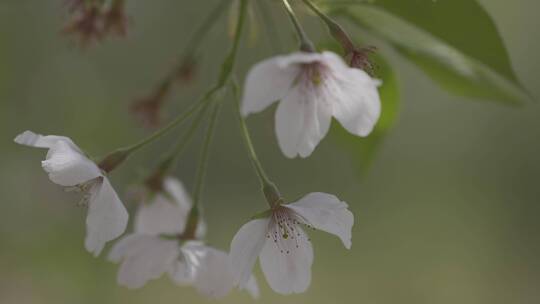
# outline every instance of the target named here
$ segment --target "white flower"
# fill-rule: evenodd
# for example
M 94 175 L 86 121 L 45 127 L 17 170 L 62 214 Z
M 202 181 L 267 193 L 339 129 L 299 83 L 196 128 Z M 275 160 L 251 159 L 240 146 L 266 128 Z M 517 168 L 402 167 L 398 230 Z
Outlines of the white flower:
M 247 283 L 255 263 L 258 257 L 264 275 L 271 288 L 281 294 L 301 293 L 307 289 L 311 280 L 311 267 L 313 260 L 313 250 L 309 238 L 301 227 L 302 224 L 331 233 L 339 237 L 348 250 L 351 246 L 351 231 L 354 220 L 352 213 L 348 209 L 348 205 L 332 195 L 323 193 L 310 193 L 295 203 L 274 207 L 268 217 L 252 220 L 241 227 L 231 242 L 231 261 L 234 271 L 235 283 L 241 287 Z
M 349 67 L 339 56 L 332 52 L 314 53 L 299 52 L 283 56 L 274 57 L 263 61 L 254 66 L 247 75 L 242 105 L 242 112 L 244 116 L 262 111 L 276 101 L 281 100 L 276 112 L 275 125 L 279 145 L 286 156 L 292 158 L 297 156 L 308 157 L 328 132 L 332 117 L 336 118 L 349 132 L 358 136 L 367 136 L 373 129 L 380 115 L 381 108 L 379 95 L 377 89 L 380 81 L 372 79 L 367 73 L 362 70 Z
M 109 255 L 109 260 L 116 263 L 122 263 L 117 278 L 120 285 L 133 289 L 142 287 L 150 280 L 158 278 L 167 273 L 172 280 L 179 285 L 193 285 L 201 294 L 213 298 L 219 298 L 228 294 L 234 286 L 230 261 L 227 253 L 205 245 L 201 240 L 205 233 L 205 225 L 203 221 L 199 220 L 194 239 L 184 240 L 182 234 L 188 221 L 188 217 L 192 204 L 190 199 L 182 184 L 177 179 L 169 177 L 164 180 L 162 192 L 158 193 L 148 202 L 142 202 L 135 218 L 135 232 L 123 238 L 114 245 Z M 245 289 L 256 298 L 258 295 L 258 286 L 252 277 Z
M 128 219 L 128 214 L 124 206 L 107 178 L 95 163 L 89 159 L 73 141 L 67 137 L 50 135 L 46 136 L 36 134 L 30 131 L 26 131 L 16 137 L 14 141 L 19 144 L 28 146 L 48 149 L 46 160 L 42 161 L 42 167 L 48 174 L 51 181 L 66 188 L 83 192 L 84 196 L 83 202 L 89 206 L 86 221 L 87 232 L 85 242 L 85 248 L 97 257 L 104 247 L 105 243 L 118 237 L 125 231 Z

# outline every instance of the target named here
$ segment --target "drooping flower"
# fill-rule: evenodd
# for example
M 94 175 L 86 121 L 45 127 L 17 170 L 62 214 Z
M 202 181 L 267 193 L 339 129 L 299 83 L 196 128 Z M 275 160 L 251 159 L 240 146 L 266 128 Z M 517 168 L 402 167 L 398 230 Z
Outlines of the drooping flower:
M 353 215 L 348 209 L 348 205 L 332 195 L 324 193 L 311 193 L 294 203 L 276 206 L 262 217 L 250 221 L 241 227 L 231 242 L 231 261 L 234 271 L 235 283 L 241 287 L 247 283 L 255 263 L 258 257 L 264 275 L 271 288 L 281 294 L 302 293 L 309 287 L 311 280 L 311 266 L 313 262 L 313 249 L 309 238 L 302 228 L 302 225 L 328 232 L 339 237 L 346 248 L 351 249 L 351 231 L 354 220 Z
M 199 220 L 194 235 L 187 235 L 186 227 L 192 203 L 182 184 L 176 178 L 166 177 L 163 182 L 162 191 L 155 194 L 151 200 L 142 202 L 135 217 L 134 232 L 116 243 L 109 254 L 109 260 L 121 264 L 117 279 L 120 285 L 130 288 L 140 288 L 150 280 L 156 279 L 167 273 L 174 282 L 179 285 L 192 285 L 203 295 L 214 298 L 219 298 L 228 294 L 234 286 L 230 261 L 227 253 L 204 244 L 202 240 L 206 231 L 204 221 Z M 258 286 L 252 277 L 246 288 L 254 297 L 258 296 Z
M 96 164 L 87 157 L 79 147 L 74 144 L 72 140 L 67 137 L 50 135 L 46 136 L 36 134 L 30 131 L 26 131 L 16 137 L 14 141 L 19 144 L 34 147 L 48 149 L 46 160 L 42 161 L 42 167 L 48 174 L 51 181 L 68 189 L 83 192 L 83 204 L 88 206 L 88 212 L 86 220 L 86 226 L 87 230 L 85 242 L 86 249 L 97 257 L 104 247 L 105 243 L 118 237 L 125 231 L 128 219 L 128 214 L 124 206 L 107 178 Z
M 380 81 L 371 78 L 365 71 L 349 67 L 339 56 L 332 52 L 314 53 L 297 52 L 289 55 L 274 57 L 263 61 L 254 66 L 247 75 L 242 105 L 242 112 L 244 116 L 262 111 L 276 101 L 280 100 L 276 113 L 275 126 L 278 142 L 281 149 L 286 156 L 292 158 L 297 156 L 308 157 L 328 132 L 333 116 L 351 133 L 358 136 L 367 136 L 373 129 L 380 115 L 381 107 L 380 100 L 377 88 Z

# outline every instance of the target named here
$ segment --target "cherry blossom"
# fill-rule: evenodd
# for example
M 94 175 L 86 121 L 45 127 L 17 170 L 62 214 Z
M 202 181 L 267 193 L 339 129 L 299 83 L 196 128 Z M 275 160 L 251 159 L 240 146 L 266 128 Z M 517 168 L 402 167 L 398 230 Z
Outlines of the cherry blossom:
M 247 76 L 242 104 L 242 112 L 244 116 L 262 111 L 276 101 L 280 101 L 275 116 L 275 128 L 279 145 L 283 153 L 289 158 L 293 158 L 297 156 L 308 157 L 328 132 L 332 117 L 336 118 L 346 130 L 355 135 L 364 137 L 370 134 L 379 118 L 381 110 L 380 100 L 377 88 L 381 82 L 370 77 L 365 71 L 349 67 L 337 54 L 330 52 L 317 53 L 297 52 L 288 55 L 278 56 L 260 62 L 251 69 Z
M 46 158 L 41 164 L 43 168 L 48 174 L 51 181 L 66 188 L 83 193 L 82 205 L 88 205 L 88 212 L 85 225 L 87 230 L 85 244 L 86 249 L 95 256 L 99 255 L 107 242 L 118 237 L 125 231 L 128 220 L 128 214 L 124 206 L 107 178 L 97 165 L 87 157 L 81 149 L 68 137 L 51 135 L 45 136 L 34 133 L 30 131 L 26 131 L 16 137 L 14 141 L 19 144 L 33 147 L 49 149 Z
M 254 219 L 242 226 L 232 240 L 230 254 L 236 283 L 242 288 L 248 282 L 255 263 L 258 257 L 264 275 L 271 288 L 281 294 L 301 293 L 307 290 L 311 281 L 311 268 L 313 261 L 313 249 L 309 238 L 301 226 L 306 226 L 328 232 L 339 237 L 346 248 L 351 249 L 351 231 L 354 221 L 353 215 L 348 209 L 348 205 L 332 195 L 324 193 L 311 193 L 294 203 L 276 206 L 264 214 L 265 216 Z

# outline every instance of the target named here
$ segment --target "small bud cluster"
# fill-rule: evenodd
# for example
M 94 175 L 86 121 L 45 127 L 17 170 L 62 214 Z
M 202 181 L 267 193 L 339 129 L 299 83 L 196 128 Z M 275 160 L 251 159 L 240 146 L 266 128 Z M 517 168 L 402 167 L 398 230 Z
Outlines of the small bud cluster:
M 101 40 L 105 37 L 112 34 L 120 36 L 125 36 L 127 32 L 128 19 L 125 14 L 125 5 L 124 0 L 113 0 L 108 4 L 101 0 L 71 0 L 67 2 L 67 6 L 70 18 L 67 24 L 64 28 L 64 33 L 78 37 L 81 46 L 85 47 L 93 43 Z
M 172 72 L 163 79 L 150 94 L 133 102 L 130 107 L 130 111 L 138 122 L 144 127 L 150 129 L 154 129 L 160 127 L 162 124 L 162 109 L 172 88 L 173 84 L 177 81 L 182 84 L 187 84 L 194 80 L 196 69 L 196 62 L 191 56 L 185 56 L 178 66 L 174 68 Z
M 167 80 L 162 83 L 157 89 L 148 96 L 142 98 L 137 100 L 131 105 L 130 110 L 136 119 L 138 121 L 145 127 L 150 129 L 159 127 L 161 124 L 161 108 L 165 101 L 165 97 L 168 95 L 171 86 L 171 82 Z

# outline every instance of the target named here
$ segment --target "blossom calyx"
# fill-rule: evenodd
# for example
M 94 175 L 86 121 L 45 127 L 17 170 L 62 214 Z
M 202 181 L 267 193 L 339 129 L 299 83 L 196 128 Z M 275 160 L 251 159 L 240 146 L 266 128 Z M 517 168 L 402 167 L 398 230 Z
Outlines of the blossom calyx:
M 127 149 L 119 149 L 115 151 L 106 156 L 102 161 L 100 161 L 98 165 L 100 169 L 107 173 L 111 172 L 113 170 L 124 161 L 127 159 L 131 151 Z

